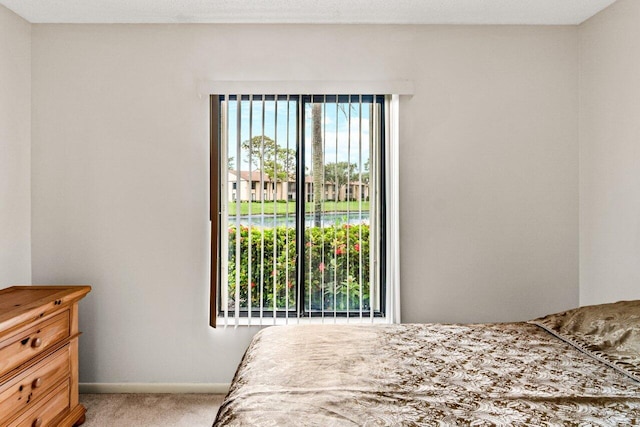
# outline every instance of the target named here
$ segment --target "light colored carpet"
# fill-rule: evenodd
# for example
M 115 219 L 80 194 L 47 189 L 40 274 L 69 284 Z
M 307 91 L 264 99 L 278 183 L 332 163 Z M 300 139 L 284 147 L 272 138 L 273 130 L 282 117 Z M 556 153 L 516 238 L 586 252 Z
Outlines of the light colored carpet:
M 224 395 L 210 394 L 80 394 L 80 401 L 87 409 L 85 427 L 177 427 L 181 426 L 190 427 L 211 427 L 219 407 L 224 399 Z

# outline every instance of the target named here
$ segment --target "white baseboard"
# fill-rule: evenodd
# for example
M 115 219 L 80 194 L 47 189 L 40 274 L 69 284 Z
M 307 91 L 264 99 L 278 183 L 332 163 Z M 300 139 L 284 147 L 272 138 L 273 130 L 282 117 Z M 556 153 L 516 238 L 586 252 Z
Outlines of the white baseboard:
M 196 393 L 219 394 L 225 394 L 229 391 L 230 383 L 79 383 L 79 393 L 111 393 L 115 394 L 122 393 Z

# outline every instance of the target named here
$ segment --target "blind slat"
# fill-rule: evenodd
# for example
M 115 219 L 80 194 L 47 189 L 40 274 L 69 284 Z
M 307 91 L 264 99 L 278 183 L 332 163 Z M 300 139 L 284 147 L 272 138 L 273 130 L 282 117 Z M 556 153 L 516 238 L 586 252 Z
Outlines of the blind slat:
M 240 310 L 240 299 L 241 279 L 240 270 L 238 267 L 238 263 L 241 258 L 241 230 L 240 221 L 241 199 L 240 195 L 241 191 L 241 175 L 238 168 L 236 175 L 236 189 L 235 193 L 236 203 L 236 216 L 235 243 L 236 259 L 235 298 L 235 324 L 236 328 L 238 325 Z M 238 164 L 240 163 L 241 149 L 241 100 L 237 99 L 236 124 L 237 138 L 236 145 L 236 156 Z
M 247 281 L 248 307 L 248 323 L 251 327 L 252 319 L 252 297 L 253 299 L 252 258 L 252 215 L 253 183 L 252 166 L 253 158 L 252 154 L 253 148 L 253 95 L 250 95 L 249 100 L 249 132 L 248 153 L 249 157 L 248 166 L 249 173 L 248 186 L 248 225 L 249 229 L 248 234 L 248 277 Z M 239 157 L 237 170 L 241 171 L 241 160 Z

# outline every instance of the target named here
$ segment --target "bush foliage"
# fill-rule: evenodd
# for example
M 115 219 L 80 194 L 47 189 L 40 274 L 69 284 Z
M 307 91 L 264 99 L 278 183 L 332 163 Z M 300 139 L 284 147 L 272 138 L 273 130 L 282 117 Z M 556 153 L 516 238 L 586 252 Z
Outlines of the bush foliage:
M 355 310 L 369 310 L 370 253 L 369 226 L 365 224 L 359 225 L 338 224 L 326 227 L 312 227 L 305 230 L 305 246 L 301 256 L 305 256 L 304 289 L 304 311 L 334 310 L 338 311 Z M 276 310 L 295 309 L 297 298 L 296 273 L 296 236 L 294 227 L 261 228 L 241 226 L 238 233 L 235 226 L 229 228 L 229 248 L 228 273 L 229 309 L 235 309 L 236 299 L 236 284 L 240 284 L 238 303 L 241 309 L 247 309 L 250 294 L 252 310 L 260 309 L 260 300 L 265 311 L 273 310 L 275 300 Z M 240 264 L 236 264 L 237 242 L 235 238 L 239 238 Z

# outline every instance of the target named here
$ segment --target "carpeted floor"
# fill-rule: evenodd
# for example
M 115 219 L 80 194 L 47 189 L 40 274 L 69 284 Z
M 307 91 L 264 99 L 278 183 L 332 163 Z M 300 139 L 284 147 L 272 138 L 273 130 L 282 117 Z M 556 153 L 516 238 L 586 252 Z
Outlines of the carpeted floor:
M 82 427 L 189 427 L 211 427 L 218 409 L 225 395 L 207 394 L 80 394 L 80 402 L 87 408 L 86 421 Z

